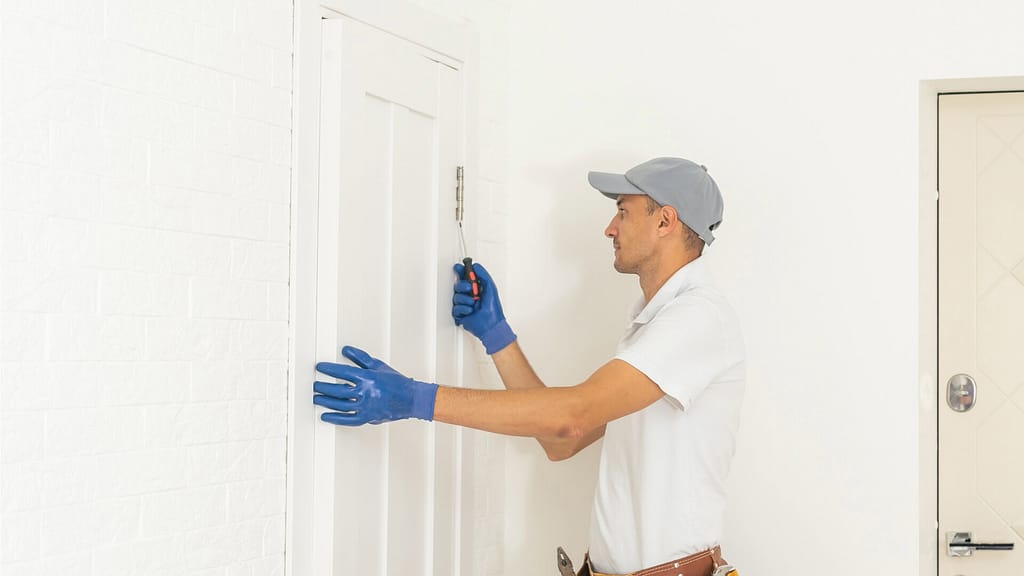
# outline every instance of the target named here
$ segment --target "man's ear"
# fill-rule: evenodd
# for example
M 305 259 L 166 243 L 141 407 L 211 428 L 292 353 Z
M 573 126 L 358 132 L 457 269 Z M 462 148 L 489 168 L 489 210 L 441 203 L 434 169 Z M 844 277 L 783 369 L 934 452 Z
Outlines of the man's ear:
M 671 206 L 663 206 L 660 210 L 660 219 L 658 225 L 658 229 L 664 229 L 665 232 L 670 232 L 675 224 L 679 222 L 678 214 L 675 208 Z

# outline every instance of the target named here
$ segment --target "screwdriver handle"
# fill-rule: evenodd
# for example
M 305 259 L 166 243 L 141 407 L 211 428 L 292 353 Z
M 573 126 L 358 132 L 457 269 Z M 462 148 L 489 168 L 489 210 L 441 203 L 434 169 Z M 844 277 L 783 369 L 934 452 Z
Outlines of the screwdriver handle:
M 473 266 L 473 261 L 471 257 L 467 257 L 463 259 L 464 268 L 463 279 L 471 283 L 474 302 L 480 300 L 480 285 L 479 280 Z

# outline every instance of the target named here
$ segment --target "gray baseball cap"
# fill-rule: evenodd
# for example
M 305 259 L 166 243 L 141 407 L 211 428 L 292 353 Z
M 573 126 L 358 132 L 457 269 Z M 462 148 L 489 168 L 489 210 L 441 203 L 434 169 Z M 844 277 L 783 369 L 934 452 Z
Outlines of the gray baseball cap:
M 624 174 L 619 174 L 591 171 L 588 175 L 589 184 L 609 198 L 615 199 L 620 195 L 647 195 L 663 206 L 669 205 L 675 208 L 681 221 L 690 228 L 709 246 L 714 240 L 713 231 L 721 224 L 724 205 L 719 188 L 703 166 L 681 158 L 663 157 L 650 160 L 630 169 Z

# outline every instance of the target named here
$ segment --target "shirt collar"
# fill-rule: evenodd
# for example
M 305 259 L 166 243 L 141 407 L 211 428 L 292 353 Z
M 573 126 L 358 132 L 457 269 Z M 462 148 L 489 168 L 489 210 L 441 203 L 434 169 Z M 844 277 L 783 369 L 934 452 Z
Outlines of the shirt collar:
M 698 284 L 706 282 L 707 278 L 707 272 L 701 256 L 680 268 L 667 280 L 650 301 L 646 303 L 642 294 L 634 306 L 631 314 L 633 324 L 645 324 L 655 317 L 660 310 L 677 296 L 683 292 Z

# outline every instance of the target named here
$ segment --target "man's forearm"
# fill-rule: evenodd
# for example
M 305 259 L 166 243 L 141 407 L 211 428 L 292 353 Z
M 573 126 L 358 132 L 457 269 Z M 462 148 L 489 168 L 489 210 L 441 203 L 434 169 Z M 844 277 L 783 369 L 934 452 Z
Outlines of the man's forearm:
M 519 345 L 517 340 L 491 356 L 506 389 L 511 390 L 521 390 L 535 388 L 545 388 L 546 386 L 536 374 Z
M 539 388 L 515 390 L 488 390 L 453 388 L 442 386 L 438 388 L 435 404 L 434 420 L 507 435 L 568 439 L 579 438 L 583 433 L 580 428 L 578 414 L 582 414 L 581 402 L 575 390 L 568 388 Z
M 559 460 L 572 456 L 604 435 L 604 424 L 589 430 L 580 414 L 585 411 L 579 390 L 558 387 L 548 388 L 530 365 L 517 342 L 513 342 L 492 357 L 504 384 L 511 394 L 503 393 L 498 390 L 439 390 L 437 406 L 442 415 L 433 417 L 441 421 L 451 418 L 462 420 L 455 423 L 506 435 L 535 437 L 550 459 Z

